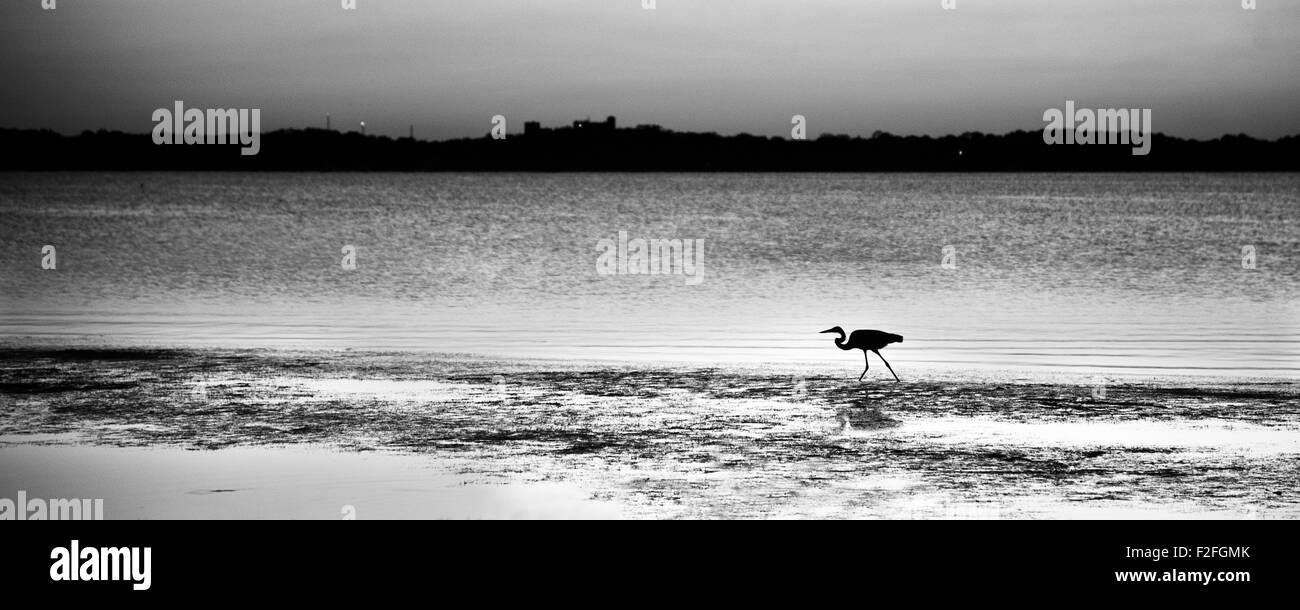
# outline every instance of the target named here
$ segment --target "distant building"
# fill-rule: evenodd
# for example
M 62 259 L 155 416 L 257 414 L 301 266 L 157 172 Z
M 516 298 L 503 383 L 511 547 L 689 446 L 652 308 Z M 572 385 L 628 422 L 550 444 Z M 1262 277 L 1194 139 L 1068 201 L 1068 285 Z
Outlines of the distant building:
M 554 128 L 546 128 L 538 121 L 528 121 L 524 123 L 524 136 L 578 136 L 585 134 L 589 136 L 594 135 L 613 135 L 617 128 L 616 117 L 610 116 L 603 121 L 593 121 L 589 118 L 576 120 L 569 126 Z
M 594 122 L 589 119 L 574 121 L 573 128 L 585 131 L 589 131 L 612 132 L 616 130 L 616 118 L 610 115 L 604 122 Z

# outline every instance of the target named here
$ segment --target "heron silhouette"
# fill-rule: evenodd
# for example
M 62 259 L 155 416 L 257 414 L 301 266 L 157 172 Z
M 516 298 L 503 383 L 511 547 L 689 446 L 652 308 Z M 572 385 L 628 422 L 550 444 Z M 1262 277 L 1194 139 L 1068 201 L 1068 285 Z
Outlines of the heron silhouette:
M 903 343 L 903 336 L 876 330 L 854 330 L 845 342 L 845 332 L 841 327 L 837 326 L 820 333 L 835 333 L 840 336 L 835 340 L 835 345 L 843 350 L 862 349 L 864 356 L 865 368 L 859 378 L 860 382 L 869 369 L 869 359 L 866 351 L 874 352 L 886 365 L 897 381 L 900 381 L 890 365 L 883 357 L 878 350 L 883 348 L 892 343 Z

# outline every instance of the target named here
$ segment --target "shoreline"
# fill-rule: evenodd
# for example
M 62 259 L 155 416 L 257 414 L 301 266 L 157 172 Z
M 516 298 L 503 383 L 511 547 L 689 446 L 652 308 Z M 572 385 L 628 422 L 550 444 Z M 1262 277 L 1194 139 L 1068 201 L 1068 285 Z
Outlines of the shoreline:
M 320 358 L 332 356 L 353 359 L 489 366 L 505 369 L 549 369 L 580 371 L 603 370 L 652 370 L 715 371 L 723 374 L 768 376 L 781 373 L 800 377 L 825 376 L 856 380 L 856 363 L 850 358 L 840 364 L 764 361 L 740 362 L 704 362 L 692 360 L 610 360 L 553 356 L 506 356 L 490 354 L 404 349 L 373 349 L 346 347 L 268 346 L 239 347 L 201 344 L 82 342 L 55 340 L 16 340 L 0 337 L 0 362 L 24 357 L 85 360 L 99 358 L 110 360 L 156 359 L 170 357 L 217 358 Z M 1300 394 L 1300 377 L 1180 373 L 1150 374 L 1128 370 L 1068 370 L 1064 366 L 1056 373 L 1045 373 L 1037 368 L 957 367 L 923 363 L 910 363 L 908 383 L 1003 383 L 1093 386 L 1100 376 L 1110 385 L 1194 387 L 1200 385 L 1212 387 L 1254 386 L 1265 385 L 1294 386 Z M 885 382 L 884 378 L 866 382 Z

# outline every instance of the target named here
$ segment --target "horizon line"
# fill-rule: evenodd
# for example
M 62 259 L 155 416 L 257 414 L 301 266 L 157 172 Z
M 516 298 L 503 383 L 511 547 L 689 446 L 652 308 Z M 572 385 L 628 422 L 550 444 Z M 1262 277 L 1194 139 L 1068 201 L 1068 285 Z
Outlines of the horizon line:
M 714 131 L 680 131 L 657 124 L 638 124 L 630 127 L 618 126 L 615 131 L 657 130 L 662 133 L 697 135 L 712 135 L 722 137 L 739 137 L 744 136 L 769 140 L 813 142 L 826 137 L 871 140 L 880 135 L 902 138 L 920 138 L 939 139 L 974 135 L 1003 137 L 1020 133 L 1041 133 L 1046 128 L 1032 130 L 1020 129 L 999 133 L 974 130 L 940 135 L 895 133 L 880 129 L 874 131 L 869 135 L 826 132 L 802 140 L 786 136 L 761 135 L 744 131 L 727 134 Z M 344 130 L 314 126 L 300 127 L 283 127 L 258 133 L 265 135 L 280 132 L 315 131 L 397 141 L 410 140 L 419 143 L 443 143 L 490 138 L 490 128 L 482 135 L 435 139 L 427 139 L 364 133 L 358 130 Z M 0 126 L 0 131 L 33 132 L 48 132 L 67 138 L 104 133 L 146 137 L 150 137 L 150 132 L 133 132 L 107 128 L 83 129 L 75 133 L 69 133 L 47 127 L 12 127 Z M 1227 133 L 1205 139 L 1173 135 L 1162 131 L 1151 132 L 1151 137 L 1157 136 L 1193 142 L 1211 142 L 1222 139 L 1243 137 L 1262 142 L 1276 142 L 1300 136 L 1300 131 L 1272 139 L 1255 136 L 1245 132 Z M 557 131 L 576 129 L 570 124 L 553 127 L 541 126 L 543 130 Z M 525 131 L 506 131 L 510 136 L 523 137 L 527 135 Z M 1108 131 L 1104 133 L 1123 133 L 1116 131 Z M 524 121 L 525 125 L 537 121 Z

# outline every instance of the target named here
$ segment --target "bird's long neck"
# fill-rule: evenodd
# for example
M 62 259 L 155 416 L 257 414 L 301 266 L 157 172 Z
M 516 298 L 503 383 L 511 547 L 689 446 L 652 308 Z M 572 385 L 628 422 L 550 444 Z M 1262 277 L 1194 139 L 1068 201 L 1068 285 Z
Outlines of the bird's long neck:
M 853 349 L 853 348 L 845 344 L 846 336 L 844 332 L 841 330 L 838 337 L 835 341 L 835 345 L 842 350 L 849 350 Z

